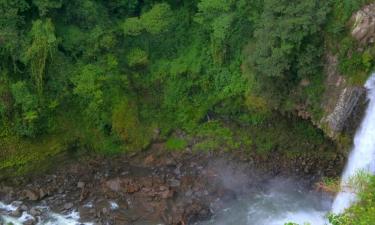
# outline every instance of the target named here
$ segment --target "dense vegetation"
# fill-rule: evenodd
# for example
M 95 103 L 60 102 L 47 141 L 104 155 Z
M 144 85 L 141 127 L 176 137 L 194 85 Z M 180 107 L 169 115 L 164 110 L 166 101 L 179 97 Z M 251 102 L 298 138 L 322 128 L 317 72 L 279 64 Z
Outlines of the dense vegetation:
M 293 113 L 297 106 L 302 105 L 316 121 L 321 117 L 320 99 L 324 90 L 322 69 L 326 47 L 339 52 L 342 72 L 358 80 L 356 74 L 368 72 L 372 67 L 371 52 L 360 53 L 352 57 L 356 43 L 348 37 L 347 23 L 352 13 L 368 1 L 364 0 L 329 1 L 307 0 L 297 0 L 292 4 L 285 0 L 182 0 L 178 1 L 134 0 L 119 0 L 111 1 L 89 0 L 76 1 L 66 0 L 0 0 L 0 141 L 2 158 L 9 157 L 0 168 L 10 167 L 54 154 L 64 149 L 79 149 L 83 148 L 109 153 L 144 149 L 156 136 L 167 137 L 174 130 L 181 129 L 190 134 L 199 136 L 199 130 L 207 127 L 207 122 L 216 124 L 212 135 L 226 129 L 222 121 L 235 121 L 261 131 L 268 129 L 265 135 L 276 136 L 278 130 L 287 130 L 288 125 L 276 122 L 282 117 Z M 257 135 L 250 141 L 259 149 L 271 149 L 278 144 L 268 137 Z M 319 145 L 323 135 L 308 126 L 300 131 L 307 139 L 312 135 Z M 183 142 L 171 139 L 167 144 L 172 149 L 185 146 Z M 290 143 L 286 133 L 284 143 Z M 339 43 L 344 49 L 332 43 Z
M 357 84 L 363 83 L 374 64 L 375 49 L 371 47 L 358 51 L 358 44 L 350 37 L 348 23 L 352 14 L 369 0 L 296 0 L 292 2 L 285 0 L 138 0 L 0 0 L 0 169 L 13 168 L 54 155 L 66 150 L 87 149 L 108 153 L 139 150 L 147 147 L 153 138 L 166 138 L 166 148 L 171 151 L 182 149 L 187 146 L 187 141 L 175 135 L 169 136 L 173 131 L 182 130 L 188 134 L 202 140 L 195 148 L 203 150 L 211 150 L 224 146 L 231 149 L 243 146 L 254 148 L 259 152 L 268 152 L 281 145 L 293 152 L 301 149 L 310 150 L 311 146 L 324 144 L 324 136 L 309 123 L 287 118 L 302 104 L 316 121 L 322 116 L 320 105 L 321 96 L 324 91 L 323 74 L 324 55 L 327 50 L 339 56 L 340 72 L 347 76 L 350 82 Z M 373 218 L 373 187 L 375 183 L 372 179 L 359 204 L 349 211 L 350 215 L 366 215 L 363 220 L 356 217 L 345 217 L 349 222 L 340 224 L 365 224 Z M 243 136 L 226 125 L 229 120 L 245 125 L 251 135 Z

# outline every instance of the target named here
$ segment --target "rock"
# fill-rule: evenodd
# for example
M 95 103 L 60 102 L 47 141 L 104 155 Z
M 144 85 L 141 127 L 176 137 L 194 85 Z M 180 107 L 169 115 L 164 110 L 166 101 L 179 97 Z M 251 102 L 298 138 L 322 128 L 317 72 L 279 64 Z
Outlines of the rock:
M 33 219 L 30 219 L 26 221 L 22 224 L 25 225 L 35 225 L 36 223 L 37 222 Z
M 165 164 L 168 166 L 176 166 L 176 164 L 177 164 L 175 160 L 171 158 L 167 158 L 165 161 Z
M 31 207 L 29 214 L 33 216 L 34 217 L 42 215 L 41 214 L 41 212 L 37 209 L 34 207 L 32 209 Z
M 161 198 L 165 199 L 168 198 L 173 197 L 174 192 L 163 186 L 161 187 L 160 188 L 161 192 L 159 192 Z
M 339 99 L 334 110 L 331 114 L 329 114 L 325 120 L 330 129 L 331 133 L 331 136 L 334 136 L 334 133 L 338 133 L 342 131 L 345 125 L 345 124 L 358 104 L 361 98 L 366 92 L 364 88 L 360 87 L 348 87 L 344 88 L 340 95 Z
M 121 182 L 119 178 L 114 179 L 110 180 L 109 180 L 106 182 L 106 186 L 111 190 L 116 192 L 120 191 L 121 187 Z
M 39 199 L 39 197 L 38 193 L 35 192 L 31 190 L 25 190 L 24 193 L 25 196 L 28 200 L 35 201 Z
M 130 187 L 129 185 L 126 191 L 126 192 L 131 194 L 136 192 L 139 191 L 139 187 L 138 187 L 135 185 L 130 185 Z
M 77 188 L 81 188 L 81 189 L 85 187 L 85 183 L 81 181 L 77 183 Z
M 74 203 L 65 203 L 64 205 L 64 209 L 67 210 L 71 209 L 74 205 L 72 204 Z
M 20 208 L 22 211 L 27 211 L 28 209 L 29 208 L 25 205 L 21 205 Z
M 353 15 L 352 21 L 354 22 L 353 28 L 352 31 L 352 36 L 358 41 L 362 44 L 366 44 L 373 43 L 375 39 L 375 3 L 366 6 Z
M 187 197 L 191 197 L 193 195 L 193 191 L 189 189 L 190 190 L 186 191 L 185 196 Z
M 178 180 L 174 178 L 173 178 L 169 180 L 169 183 L 171 187 L 179 187 L 181 184 L 182 183 Z
M 180 167 L 177 167 L 174 171 L 174 172 L 177 176 L 181 176 L 181 172 Z
M 15 209 L 17 210 L 11 212 L 10 215 L 13 217 L 20 217 L 22 213 L 20 208 Z
M 42 199 L 48 195 L 46 191 L 42 188 L 40 189 L 39 190 L 39 199 Z
M 152 155 L 150 155 L 146 157 L 144 161 L 145 166 L 146 165 L 150 165 L 155 161 L 155 157 Z

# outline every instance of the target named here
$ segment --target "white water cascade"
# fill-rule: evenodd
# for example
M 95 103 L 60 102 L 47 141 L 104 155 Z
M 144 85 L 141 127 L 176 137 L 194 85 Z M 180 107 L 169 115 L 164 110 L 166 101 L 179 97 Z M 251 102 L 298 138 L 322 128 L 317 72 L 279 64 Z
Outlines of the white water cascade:
M 375 72 L 368 80 L 365 85 L 365 86 L 368 91 L 368 96 L 369 103 L 366 111 L 365 116 L 360 127 L 355 136 L 354 141 L 354 146 L 349 156 L 347 164 L 341 179 L 341 191 L 336 197 L 333 204 L 332 209 L 332 213 L 341 213 L 353 203 L 356 201 L 356 193 L 346 188 L 351 177 L 353 177 L 359 172 L 375 173 Z

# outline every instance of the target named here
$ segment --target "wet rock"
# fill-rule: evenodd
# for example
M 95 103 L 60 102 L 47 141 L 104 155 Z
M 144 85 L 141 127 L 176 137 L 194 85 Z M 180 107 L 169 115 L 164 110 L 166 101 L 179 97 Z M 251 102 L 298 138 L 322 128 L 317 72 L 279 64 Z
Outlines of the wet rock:
M 64 209 L 67 210 L 71 209 L 72 207 L 73 209 L 74 204 L 72 203 L 65 203 L 64 205 Z
M 42 215 L 41 214 L 40 210 L 36 209 L 38 208 L 33 207 L 32 209 L 31 207 L 29 214 L 34 217 Z
M 25 205 L 21 205 L 20 208 L 22 211 L 28 211 L 28 207 Z
M 22 224 L 25 225 L 33 225 L 37 224 L 35 220 L 36 219 L 30 219 L 26 221 Z
M 10 215 L 13 217 L 20 217 L 22 213 L 20 208 L 18 208 L 14 211 L 12 211 Z

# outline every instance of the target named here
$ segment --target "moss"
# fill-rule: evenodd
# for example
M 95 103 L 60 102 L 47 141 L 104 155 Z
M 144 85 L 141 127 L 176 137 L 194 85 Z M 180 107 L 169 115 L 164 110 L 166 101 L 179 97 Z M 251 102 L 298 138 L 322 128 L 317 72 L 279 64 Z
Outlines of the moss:
M 176 151 L 185 149 L 187 146 L 187 141 L 183 139 L 179 138 L 172 137 L 168 139 L 166 143 L 166 149 L 170 151 Z
M 0 179 L 9 176 L 16 176 L 23 175 L 27 173 L 37 173 L 44 170 L 48 168 L 53 161 L 54 157 L 56 157 L 62 152 L 66 151 L 66 143 L 58 136 L 50 136 L 48 137 L 44 137 L 37 140 L 29 140 L 14 138 L 0 139 L 0 145 L 2 146 L 0 158 L 0 171 L 4 171 L 0 173 Z

